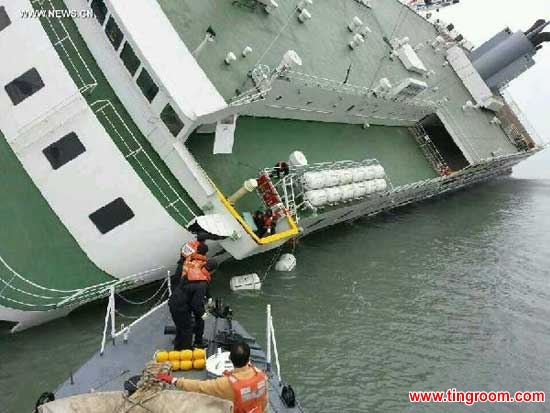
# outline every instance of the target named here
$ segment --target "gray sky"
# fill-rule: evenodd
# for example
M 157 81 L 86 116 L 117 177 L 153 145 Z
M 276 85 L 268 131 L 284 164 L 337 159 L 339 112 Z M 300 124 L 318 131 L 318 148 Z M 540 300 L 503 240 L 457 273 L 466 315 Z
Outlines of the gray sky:
M 479 45 L 507 26 L 514 30 L 527 30 L 539 17 L 550 21 L 550 0 L 461 0 L 461 4 L 441 10 L 437 15 L 446 22 L 453 23 L 462 34 L 476 45 Z M 535 59 L 538 63 L 517 79 L 512 82 L 508 90 L 533 126 L 544 141 L 550 142 L 550 42 L 544 44 L 543 49 L 537 53 Z M 550 149 L 517 167 L 515 175 L 530 178 L 539 177 L 550 178 Z M 550 27 L 545 30 L 550 32 Z

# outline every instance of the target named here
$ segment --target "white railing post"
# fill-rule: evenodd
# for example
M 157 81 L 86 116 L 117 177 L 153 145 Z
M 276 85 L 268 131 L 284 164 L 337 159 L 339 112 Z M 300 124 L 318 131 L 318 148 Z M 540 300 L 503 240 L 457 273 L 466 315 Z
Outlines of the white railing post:
M 109 296 L 111 311 L 110 317 L 111 331 L 111 337 L 114 339 L 116 331 L 115 309 L 115 287 L 114 285 L 110 287 L 110 296 Z
M 103 355 L 105 347 L 107 334 L 107 331 L 109 323 L 109 319 L 111 311 L 111 297 L 109 297 L 108 303 L 105 316 L 103 333 L 100 351 L 100 355 Z
M 271 333 L 271 338 L 273 342 L 273 352 L 274 352 L 277 371 L 277 376 L 280 382 L 281 376 L 279 359 L 276 340 L 275 336 L 275 332 L 273 324 L 273 320 L 271 316 L 271 314 L 269 320 L 269 325 Z
M 170 270 L 167 270 L 167 280 L 168 294 L 169 298 L 172 294 L 171 276 L 171 274 Z
M 267 303 L 267 308 L 266 313 L 267 311 L 266 333 L 266 355 L 267 367 L 268 371 L 271 370 L 271 322 L 270 324 L 271 316 L 271 305 Z

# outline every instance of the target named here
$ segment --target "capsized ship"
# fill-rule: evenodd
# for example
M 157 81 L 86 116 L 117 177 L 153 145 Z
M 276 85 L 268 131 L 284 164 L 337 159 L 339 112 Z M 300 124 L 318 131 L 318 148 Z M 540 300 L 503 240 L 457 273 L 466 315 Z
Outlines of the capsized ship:
M 200 231 L 210 234 L 210 255 L 222 260 L 229 258 L 241 259 L 277 248 L 292 239 L 329 226 L 463 188 L 509 171 L 511 167 L 541 149 L 516 107 L 504 100 L 502 89 L 534 63 L 533 57 L 550 35 L 543 31 L 547 24 L 543 19 L 524 32 L 505 29 L 477 49 L 448 23 L 428 21 L 413 8 L 396 0 L 201 0 L 0 0 L 0 50 L 5 56 L 0 67 L 0 144 L 2 201 L 0 205 L 0 319 L 14 322 L 13 332 L 68 314 L 77 306 L 107 294 L 165 277 L 174 267 L 181 245 Z M 268 208 L 274 213 L 276 227 L 273 233 L 259 238 L 252 214 Z M 274 172 L 275 163 L 287 166 Z

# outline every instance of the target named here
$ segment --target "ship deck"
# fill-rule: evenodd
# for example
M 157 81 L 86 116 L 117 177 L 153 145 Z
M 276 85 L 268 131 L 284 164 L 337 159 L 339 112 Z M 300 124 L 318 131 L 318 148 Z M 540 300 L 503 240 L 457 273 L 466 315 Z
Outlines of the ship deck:
M 245 180 L 256 177 L 261 169 L 272 167 L 277 161 L 288 158 L 289 154 L 295 150 L 303 151 L 310 163 L 344 160 L 361 161 L 367 159 L 377 159 L 385 168 L 388 176 L 394 185 L 400 185 L 432 178 L 437 176 L 407 128 L 375 126 L 365 129 L 358 125 L 354 125 L 245 117 L 238 118 L 233 153 L 229 155 L 214 155 L 212 151 L 214 140 L 214 134 L 193 134 L 187 142 L 187 146 L 219 188 L 228 196 L 240 188 Z M 260 207 L 259 199 L 252 194 L 239 201 L 238 206 L 242 211 L 252 212 Z
M 398 59 L 389 59 L 391 48 L 384 39 L 409 37 L 411 46 L 432 41 L 437 34 L 433 25 L 397 0 L 372 0 L 372 10 L 353 0 L 316 0 L 308 9 L 313 17 L 303 24 L 298 21 L 295 10 L 298 0 L 280 0 L 278 9 L 271 14 L 265 13 L 261 7 L 253 7 L 255 0 L 157 0 L 181 38 L 192 52 L 203 39 L 209 25 L 216 33 L 215 42 L 209 44 L 200 52 L 197 61 L 227 101 L 233 98 L 247 81 L 249 71 L 258 64 L 265 64 L 272 68 L 276 67 L 287 50 L 295 50 L 304 62 L 298 71 L 317 77 L 343 82 L 350 67 L 348 84 L 373 88 L 381 77 L 387 77 L 394 85 L 409 77 L 427 82 L 432 89 L 421 97 L 436 102 L 447 97 L 438 107 L 448 120 L 458 145 L 473 159 L 479 161 L 497 155 L 513 154 L 517 152 L 501 128 L 490 124 L 493 113 L 486 111 L 462 111 L 462 104 L 473 99 L 452 68 L 443 65 L 446 61 L 443 52 L 436 53 L 429 45 L 417 52 L 428 69 L 435 72 L 428 80 L 420 75 L 407 71 Z M 346 25 L 357 15 L 373 31 L 367 37 L 364 45 L 351 52 L 347 45 L 351 37 Z M 225 56 L 231 51 L 239 58 L 229 66 L 224 63 Z M 240 57 L 245 46 L 250 46 L 254 52 L 245 58 Z M 302 134 L 293 136 L 295 141 L 302 143 Z

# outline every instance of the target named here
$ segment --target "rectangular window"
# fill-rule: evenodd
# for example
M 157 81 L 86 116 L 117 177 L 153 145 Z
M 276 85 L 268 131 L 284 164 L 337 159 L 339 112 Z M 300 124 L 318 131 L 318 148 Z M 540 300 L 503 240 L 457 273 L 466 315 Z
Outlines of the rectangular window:
M 0 31 L 1 31 L 11 24 L 11 21 L 5 10 L 5 8 L 4 6 L 0 6 Z
M 137 79 L 137 83 L 142 92 L 149 102 L 151 102 L 157 94 L 159 90 L 158 86 L 154 82 L 146 70 L 143 68 L 140 74 Z
M 136 73 L 137 70 L 141 63 L 139 59 L 135 54 L 132 48 L 128 42 L 125 42 L 120 57 L 123 62 L 125 66 L 132 76 Z
M 86 151 L 85 147 L 74 132 L 72 132 L 61 138 L 61 139 L 45 148 L 43 152 L 54 170 L 58 169 L 62 166 L 74 159 Z
M 99 231 L 103 234 L 105 234 L 128 221 L 134 217 L 134 213 L 122 198 L 118 198 L 89 215 L 90 220 L 94 223 Z
M 104 23 L 108 10 L 104 3 L 104 0 L 92 0 L 91 7 L 92 11 L 93 11 L 96 18 L 101 25 Z
M 115 50 L 118 50 L 123 39 L 123 34 L 119 28 L 113 17 L 110 17 L 105 28 L 105 31 L 109 40 L 113 46 Z
M 39 74 L 35 68 L 32 68 L 5 86 L 6 91 L 15 106 L 44 87 L 44 84 Z
M 170 104 L 167 104 L 162 111 L 160 115 L 161 119 L 167 127 L 173 136 L 177 136 L 184 126 L 184 124 L 179 117 Z

